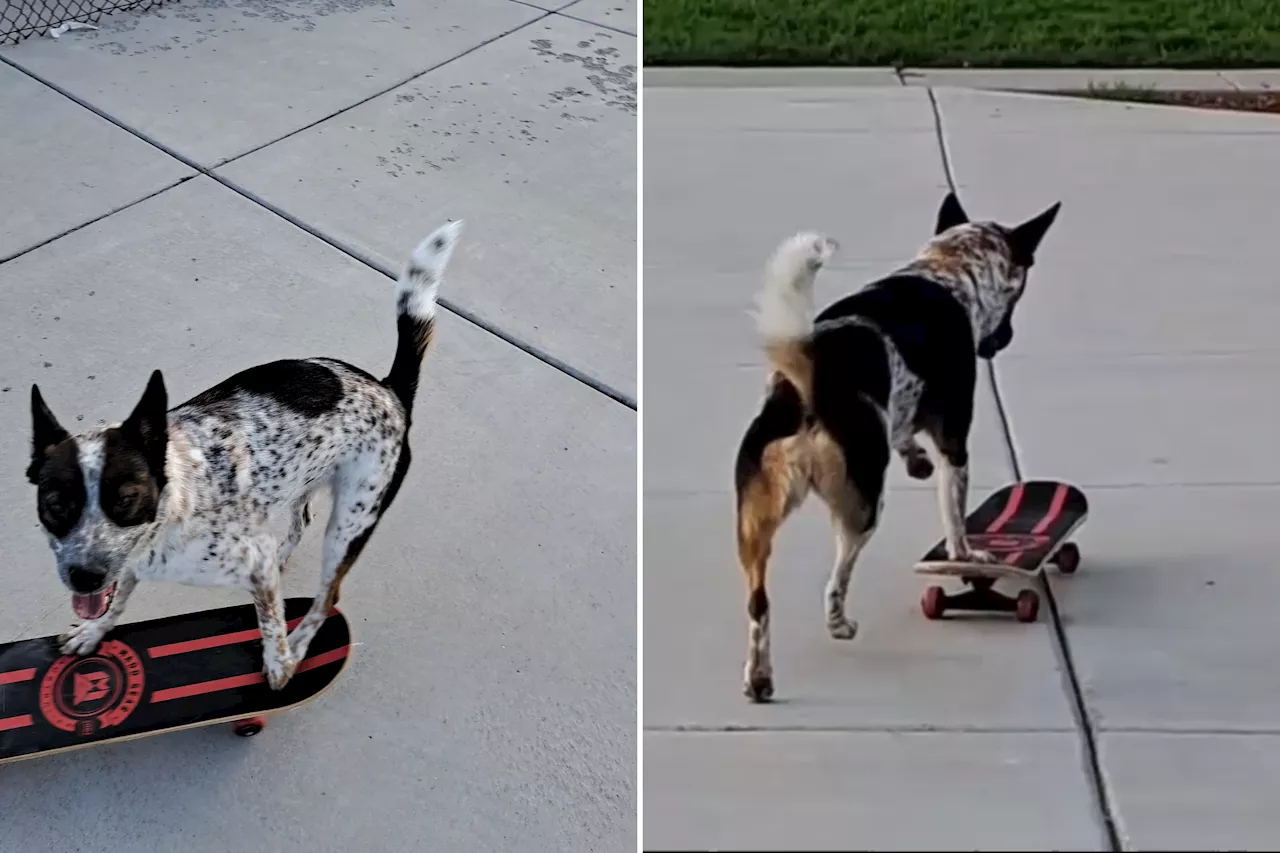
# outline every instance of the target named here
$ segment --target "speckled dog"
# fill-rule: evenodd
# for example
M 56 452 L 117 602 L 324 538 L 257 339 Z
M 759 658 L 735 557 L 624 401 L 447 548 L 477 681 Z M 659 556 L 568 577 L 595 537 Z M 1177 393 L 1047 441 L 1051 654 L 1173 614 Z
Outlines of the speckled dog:
M 418 246 L 397 285 L 397 345 L 390 372 L 382 381 L 342 361 L 324 358 L 279 361 L 247 369 L 170 411 L 161 372 L 155 370 L 139 403 L 125 422 L 71 435 L 56 421 L 36 386 L 32 386 L 33 452 L 27 478 L 37 486 L 37 506 L 62 582 L 72 590 L 73 608 L 82 621 L 63 637 L 63 653 L 88 654 L 117 623 L 138 580 L 168 580 L 198 586 L 238 586 L 252 593 L 263 638 L 264 672 L 273 690 L 287 684 L 332 605 L 338 601 L 341 583 L 399 490 L 410 463 L 408 433 L 421 365 L 433 337 L 439 283 L 461 231 L 460 221 L 437 229 Z M 324 539 L 321 587 L 303 621 L 287 635 L 280 581 L 281 570 L 310 520 L 309 498 L 324 486 L 332 491 L 332 509 Z
M 830 238 L 801 233 L 783 243 L 769 262 L 756 320 L 772 370 L 764 403 L 742 439 L 736 465 L 738 551 L 747 579 L 749 632 L 744 691 L 754 701 L 768 700 L 773 694 L 766 570 L 774 536 L 786 517 L 814 490 L 827 503 L 836 529 L 837 557 L 825 588 L 825 622 L 833 639 L 853 639 L 857 624 L 845 616 L 846 595 L 856 558 L 873 533 L 883 506 L 885 476 L 893 452 L 903 459 L 910 477 L 927 480 L 937 465 L 939 507 L 950 559 L 990 559 L 988 554 L 969 550 L 964 537 L 968 483 L 967 443 L 973 414 L 977 357 L 991 359 L 1012 341 L 1012 312 L 1022 296 L 1035 251 L 1057 214 L 1059 204 L 1014 229 L 989 222 L 971 223 L 954 194 L 949 194 L 939 210 L 934 237 L 904 268 L 840 300 L 813 318 L 815 276 L 837 248 Z M 933 462 L 915 438 L 921 431 L 931 438 Z

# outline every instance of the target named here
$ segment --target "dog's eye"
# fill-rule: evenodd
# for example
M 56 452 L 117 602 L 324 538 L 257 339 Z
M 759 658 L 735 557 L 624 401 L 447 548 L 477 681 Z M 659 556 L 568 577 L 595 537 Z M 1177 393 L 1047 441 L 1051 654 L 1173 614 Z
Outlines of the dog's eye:
M 117 514 L 126 516 L 132 513 L 138 507 L 138 497 L 136 493 L 132 491 L 121 491 L 117 496 L 115 503 L 115 510 Z

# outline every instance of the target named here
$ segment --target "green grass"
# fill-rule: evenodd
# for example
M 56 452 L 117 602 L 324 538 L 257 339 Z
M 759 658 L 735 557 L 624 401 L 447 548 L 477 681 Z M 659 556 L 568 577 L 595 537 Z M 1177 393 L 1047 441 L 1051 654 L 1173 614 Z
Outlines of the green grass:
M 649 65 L 856 65 L 932 67 L 1235 67 L 1280 66 L 1280 3 L 1275 0 L 956 0 L 644 0 L 644 62 Z

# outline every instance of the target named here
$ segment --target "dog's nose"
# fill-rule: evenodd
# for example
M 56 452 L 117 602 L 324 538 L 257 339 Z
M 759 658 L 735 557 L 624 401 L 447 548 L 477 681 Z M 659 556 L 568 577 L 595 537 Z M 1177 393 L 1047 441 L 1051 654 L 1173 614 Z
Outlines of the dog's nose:
M 68 571 L 68 581 L 73 590 L 80 593 L 89 593 L 98 590 L 103 584 L 105 574 L 90 571 L 79 565 L 72 565 Z

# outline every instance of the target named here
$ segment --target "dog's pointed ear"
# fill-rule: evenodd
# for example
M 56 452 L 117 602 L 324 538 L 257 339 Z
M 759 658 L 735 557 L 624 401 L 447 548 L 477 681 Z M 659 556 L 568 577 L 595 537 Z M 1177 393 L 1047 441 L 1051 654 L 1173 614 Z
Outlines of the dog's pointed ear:
M 34 485 L 38 482 L 39 471 L 55 447 L 69 437 L 69 433 L 62 427 L 44 401 L 37 384 L 33 384 L 31 394 L 31 403 L 33 423 L 33 431 L 32 458 L 27 473 L 28 480 Z
M 1057 202 L 1040 214 L 1013 229 L 1009 238 L 1015 261 L 1023 265 L 1028 265 L 1047 231 L 1055 220 L 1061 206 L 1061 202 Z
M 955 226 L 968 223 L 970 220 L 954 192 L 949 192 L 943 201 L 938 211 L 935 229 L 935 236 Z
M 145 391 L 132 413 L 121 425 L 120 430 L 126 440 L 144 454 L 154 475 L 163 478 L 165 453 L 167 445 L 167 393 L 161 371 L 155 370 L 151 376 Z

